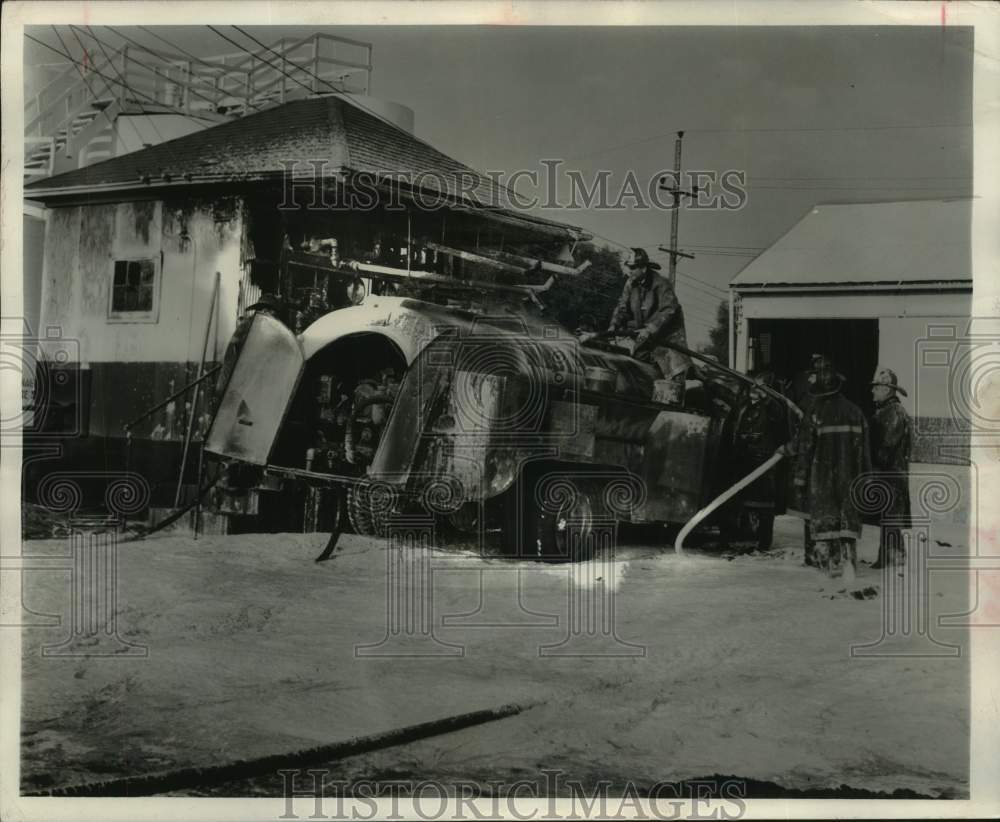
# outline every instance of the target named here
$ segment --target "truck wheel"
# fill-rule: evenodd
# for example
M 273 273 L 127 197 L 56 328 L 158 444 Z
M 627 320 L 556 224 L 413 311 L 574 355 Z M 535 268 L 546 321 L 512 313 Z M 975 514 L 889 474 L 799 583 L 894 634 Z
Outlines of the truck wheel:
M 591 558 L 594 553 L 593 539 L 594 505 L 589 492 L 577 483 L 569 482 L 564 486 L 566 493 L 561 494 L 556 505 L 541 505 L 533 498 L 526 499 L 524 531 L 522 549 L 528 557 L 547 562 L 576 562 Z
M 469 501 L 447 516 L 447 523 L 456 531 L 462 534 L 471 535 L 478 533 L 479 527 L 480 503 L 477 501 Z
M 378 496 L 378 489 L 373 495 L 373 486 L 369 483 L 362 481 L 350 487 L 347 492 L 346 503 L 348 519 L 355 533 L 363 536 L 380 537 L 388 536 L 388 512 Z

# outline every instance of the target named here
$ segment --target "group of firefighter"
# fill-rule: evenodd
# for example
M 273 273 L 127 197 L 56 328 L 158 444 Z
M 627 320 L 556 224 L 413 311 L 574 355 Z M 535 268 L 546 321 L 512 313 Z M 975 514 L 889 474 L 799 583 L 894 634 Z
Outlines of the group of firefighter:
M 766 473 L 746 489 L 725 511 L 721 528 L 724 542 L 732 535 L 740 512 L 755 508 L 758 522 L 757 545 L 769 547 L 775 509 L 787 507 L 805 520 L 805 562 L 834 576 L 853 579 L 857 569 L 857 541 L 862 531 L 862 499 L 882 500 L 877 520 L 881 531 L 876 569 L 905 562 L 902 531 L 911 526 L 908 472 L 912 434 L 911 422 L 898 397 L 907 394 L 890 368 L 879 368 L 870 384 L 875 410 L 871 420 L 841 392 L 846 382 L 829 353 L 813 354 L 810 367 L 792 384 L 779 386 L 774 374 L 765 371 L 752 375 L 755 383 L 736 412 L 732 433 L 732 481 L 738 481 L 779 451 L 787 457 L 788 470 Z M 625 332 L 634 336 L 634 358 L 657 366 L 665 380 L 675 383 L 680 393 L 691 368 L 690 357 L 664 343 L 687 347 L 683 313 L 670 280 L 658 274 L 659 266 L 641 248 L 634 248 L 622 294 L 607 329 L 610 334 Z M 783 390 L 803 412 L 801 419 L 788 413 L 766 390 Z

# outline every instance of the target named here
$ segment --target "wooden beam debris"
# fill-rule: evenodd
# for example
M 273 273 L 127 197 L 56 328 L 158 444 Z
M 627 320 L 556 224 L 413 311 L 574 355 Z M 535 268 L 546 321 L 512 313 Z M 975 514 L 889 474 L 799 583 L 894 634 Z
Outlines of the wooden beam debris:
M 458 249 L 433 242 L 424 242 L 426 247 L 444 254 L 471 262 L 488 265 L 511 273 L 520 274 L 526 273 L 530 268 L 521 265 L 517 265 L 490 257 L 483 254 Z
M 467 289 L 532 295 L 545 292 L 553 285 L 553 278 L 549 278 L 545 283 L 540 285 L 491 283 L 478 280 L 466 280 L 428 272 L 412 271 L 367 263 L 352 263 L 352 268 L 358 272 L 382 278 L 405 281 L 417 281 L 431 285 L 439 285 L 459 289 Z
M 493 258 L 502 261 L 526 266 L 528 270 L 536 268 L 553 273 L 574 276 L 578 275 L 590 267 L 591 263 L 588 259 L 575 268 L 557 263 L 520 255 L 505 251 L 484 250 L 480 252 L 489 255 Z

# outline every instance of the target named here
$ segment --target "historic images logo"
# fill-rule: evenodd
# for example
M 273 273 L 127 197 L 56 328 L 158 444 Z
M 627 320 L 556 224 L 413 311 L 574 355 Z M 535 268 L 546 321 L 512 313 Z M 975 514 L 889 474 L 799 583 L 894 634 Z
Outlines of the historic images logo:
M 496 778 L 481 784 L 471 780 L 454 781 L 391 779 L 348 781 L 333 779 L 327 769 L 286 769 L 278 771 L 283 781 L 284 810 L 278 820 L 316 819 L 353 820 L 421 818 L 427 821 L 444 818 L 462 819 L 579 820 L 588 819 L 731 820 L 743 818 L 746 810 L 747 783 L 735 778 L 694 779 L 678 783 L 658 782 L 642 785 L 629 781 L 615 786 L 606 778 L 585 786 L 579 779 L 569 778 L 559 769 L 541 769 L 538 777 L 508 781 Z M 296 800 L 300 798 L 299 813 L 296 809 Z
M 284 210 L 314 209 L 354 211 L 403 211 L 408 203 L 423 211 L 435 211 L 452 206 L 456 202 L 472 202 L 482 207 L 531 212 L 536 210 L 671 211 L 676 209 L 736 211 L 748 204 L 747 175 L 744 170 L 689 170 L 680 174 L 669 168 L 645 175 L 630 169 L 620 174 L 604 168 L 589 173 L 567 167 L 563 159 L 541 159 L 539 169 L 491 170 L 480 173 L 461 168 L 450 171 L 402 172 L 390 169 L 348 171 L 330 166 L 328 158 L 287 158 L 282 161 L 283 198 L 278 207 Z M 683 190 L 687 196 L 675 197 L 672 192 Z

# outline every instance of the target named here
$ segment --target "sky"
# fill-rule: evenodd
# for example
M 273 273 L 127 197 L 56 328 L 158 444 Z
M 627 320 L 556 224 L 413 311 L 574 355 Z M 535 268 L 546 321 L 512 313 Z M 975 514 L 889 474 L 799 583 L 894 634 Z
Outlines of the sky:
M 686 170 L 746 172 L 748 198 L 740 209 L 682 209 L 678 245 L 696 258 L 680 260 L 677 287 L 694 344 L 705 341 L 727 283 L 758 253 L 786 233 L 814 204 L 963 196 L 972 194 L 972 29 L 959 27 L 458 27 L 271 27 L 252 26 L 245 29 L 265 44 L 319 30 L 373 43 L 372 94 L 413 108 L 416 134 L 450 155 L 481 171 L 545 170 L 540 161 L 557 159 L 589 180 L 603 170 L 614 195 L 631 173 L 644 185 L 661 170 L 673 167 L 675 131 L 684 130 L 682 166 Z M 615 243 L 646 248 L 666 269 L 667 258 L 656 247 L 668 244 L 670 216 L 665 210 L 631 209 L 537 209 L 543 216 L 577 225 Z M 161 27 L 156 31 L 188 52 L 203 56 L 235 51 L 233 46 L 206 27 Z M 40 76 L 37 66 L 60 60 L 52 51 L 25 41 L 26 83 Z M 151 46 L 164 46 L 135 28 L 121 31 Z M 61 49 L 52 28 L 29 32 Z M 524 196 L 545 194 L 523 178 L 516 190 Z M 113 33 L 95 28 L 95 33 L 114 46 L 124 42 Z M 228 37 L 255 46 L 230 27 L 220 27 Z M 63 38 L 77 57 L 81 50 L 62 26 Z

